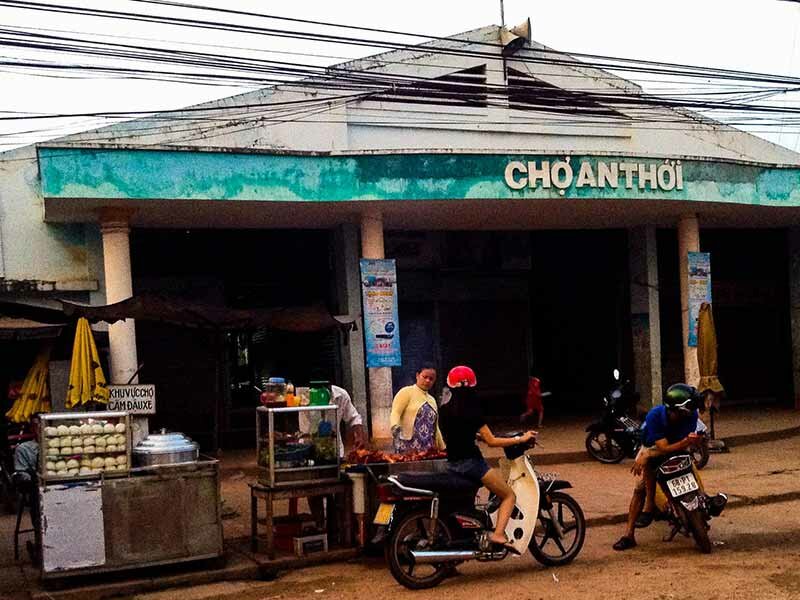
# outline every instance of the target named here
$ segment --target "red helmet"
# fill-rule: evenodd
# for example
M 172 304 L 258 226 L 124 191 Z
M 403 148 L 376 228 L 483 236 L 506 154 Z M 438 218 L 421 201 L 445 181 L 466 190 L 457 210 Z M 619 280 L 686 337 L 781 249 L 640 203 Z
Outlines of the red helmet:
M 463 386 L 470 387 L 475 387 L 477 384 L 476 376 L 473 370 L 467 366 L 460 365 L 452 368 L 447 375 L 447 385 L 452 388 Z

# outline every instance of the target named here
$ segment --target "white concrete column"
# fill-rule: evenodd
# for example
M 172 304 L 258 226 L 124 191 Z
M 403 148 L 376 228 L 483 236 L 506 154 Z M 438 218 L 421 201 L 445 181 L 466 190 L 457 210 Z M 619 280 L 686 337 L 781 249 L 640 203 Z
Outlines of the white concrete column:
M 133 295 L 129 234 L 129 222 L 132 212 L 128 210 L 105 208 L 100 211 L 100 223 L 103 242 L 103 256 L 107 305 L 127 299 Z M 127 384 L 138 368 L 135 323 L 133 319 L 127 319 L 109 325 L 108 329 L 110 358 L 110 384 Z M 135 446 L 148 432 L 148 419 L 136 417 L 133 422 L 133 445 Z M 138 376 L 130 382 L 138 383 Z
M 661 403 L 662 391 L 661 347 L 658 278 L 658 264 L 656 230 L 652 225 L 629 230 L 629 252 L 631 319 L 633 353 L 636 387 L 640 395 L 640 403 L 645 410 Z
M 688 346 L 689 322 L 688 281 L 688 252 L 699 252 L 700 248 L 699 223 L 696 215 L 690 215 L 680 219 L 678 226 L 679 274 L 681 300 L 684 366 L 685 382 L 691 385 L 697 385 L 699 381 L 699 369 L 697 359 L 697 348 Z
M 129 298 L 133 295 L 129 237 L 129 213 L 105 210 L 101 215 L 101 224 L 106 292 L 106 303 L 112 304 Z M 109 325 L 109 332 L 111 383 L 126 384 L 138 368 L 135 329 L 135 323 L 131 318 Z
M 369 397 L 371 420 L 371 434 L 373 438 L 391 438 L 390 419 L 392 399 L 392 377 L 391 368 L 387 367 L 368 368 L 369 388 Z M 362 214 L 361 229 L 362 258 L 380 259 L 385 258 L 384 251 L 384 240 L 382 215 L 379 210 L 371 210 Z

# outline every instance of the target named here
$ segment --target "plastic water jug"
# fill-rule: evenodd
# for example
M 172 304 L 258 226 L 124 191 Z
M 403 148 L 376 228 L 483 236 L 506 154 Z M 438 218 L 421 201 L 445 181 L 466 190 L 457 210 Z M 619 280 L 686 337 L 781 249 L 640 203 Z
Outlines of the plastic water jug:
M 315 406 L 322 406 L 330 404 L 331 397 L 330 384 L 326 381 L 314 381 L 310 383 L 310 405 Z

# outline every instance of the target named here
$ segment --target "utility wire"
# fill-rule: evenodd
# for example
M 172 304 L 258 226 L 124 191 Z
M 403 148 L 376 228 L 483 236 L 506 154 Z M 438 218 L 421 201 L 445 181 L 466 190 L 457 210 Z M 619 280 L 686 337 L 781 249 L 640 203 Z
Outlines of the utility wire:
M 499 60 L 499 53 L 474 51 L 462 48 L 425 45 L 422 46 L 385 40 L 380 40 L 243 25 L 223 22 L 89 8 L 50 3 L 40 3 L 23 0 L 0 0 L 0 5 L 31 10 L 164 24 L 203 29 L 230 31 L 312 41 L 421 52 L 468 56 Z M 577 61 L 562 52 L 548 49 L 532 49 L 534 53 L 551 54 L 554 58 L 541 58 L 530 55 L 531 51 L 515 56 L 516 61 L 565 65 L 586 68 L 614 69 L 622 71 L 679 74 L 689 77 L 705 77 L 747 79 L 752 81 L 773 82 L 793 81 L 797 85 L 798 79 L 775 75 L 733 70 L 691 66 L 634 59 L 622 59 L 577 53 L 573 55 L 595 59 L 595 63 Z M 472 46 L 488 43 L 463 40 L 455 38 L 439 38 Z
M 93 65 L 48 65 L 8 61 L 5 66 L 15 68 L 40 68 L 72 70 L 93 70 L 102 74 L 120 73 L 132 77 L 172 78 L 188 81 L 192 78 L 241 83 L 281 85 L 296 77 L 312 77 L 306 81 L 293 81 L 291 85 L 298 88 L 325 85 L 329 88 L 358 90 L 373 97 L 376 92 L 382 92 L 388 97 L 380 98 L 382 102 L 400 102 L 404 104 L 470 104 L 469 99 L 475 97 L 471 89 L 482 88 L 488 96 L 494 92 L 501 97 L 508 88 L 463 82 L 438 89 L 426 89 L 435 79 L 413 78 L 335 66 L 327 68 L 314 65 L 224 57 L 225 64 L 220 64 L 219 57 L 204 53 L 184 52 L 179 56 L 174 57 L 170 63 L 193 68 L 199 66 L 214 69 L 227 69 L 242 72 L 262 72 L 273 77 L 252 77 L 211 72 L 204 73 L 138 69 Z M 730 93 L 728 99 L 712 102 L 694 98 L 679 98 L 676 93 L 667 98 L 627 93 L 587 92 L 572 90 L 538 90 L 541 97 L 525 106 L 515 108 L 548 113 L 570 112 L 580 114 L 598 110 L 592 104 L 604 104 L 629 111 L 625 115 L 603 114 L 609 120 L 621 118 L 630 122 L 643 119 L 639 111 L 689 108 L 698 111 L 715 111 L 733 115 L 758 112 L 779 115 L 791 115 L 798 110 L 741 102 L 745 94 L 752 94 L 751 99 L 759 96 L 797 91 L 790 88 L 772 88 L 737 92 L 740 101 L 736 103 Z M 74 44 L 66 45 L 63 36 L 50 44 L 38 42 L 25 44 L 5 38 L 2 43 L 15 47 L 45 51 L 67 51 L 107 59 L 112 56 L 117 59 L 156 62 L 169 62 L 165 54 L 174 51 L 133 45 L 114 44 L 115 54 Z M 321 36 L 309 33 L 249 27 L 244 33 L 252 33 L 252 29 L 262 29 L 268 35 L 290 35 L 313 41 L 364 44 L 368 42 L 374 47 L 393 47 L 389 42 L 382 42 L 337 36 Z M 125 15 L 136 20 L 143 18 L 163 18 L 146 15 L 82 9 L 60 5 L 4 0 L 0 4 L 41 10 L 45 7 L 54 7 L 58 10 L 93 16 Z M 114 111 L 92 113 L 27 116 L 22 118 L 104 117 L 125 118 L 151 114 L 156 111 Z M 589 69 L 597 65 L 562 59 L 546 61 L 537 58 L 536 63 L 544 65 L 578 66 Z M 726 77 L 747 72 L 691 67 L 716 76 Z M 498 44 L 418 35 L 422 37 L 500 48 Z M 799 85 L 800 79 L 755 74 L 761 83 L 764 78 L 779 78 L 783 84 Z M 418 52 L 435 53 L 443 49 L 430 46 L 420 47 L 404 44 L 400 46 Z M 169 18 L 164 24 L 200 23 L 213 28 L 213 22 L 209 22 Z M 459 51 L 447 47 L 443 53 L 482 57 L 479 53 Z M 487 100 L 480 105 L 487 107 L 507 107 L 507 102 Z M 604 57 L 603 59 L 672 66 L 680 65 Z M 149 0 L 150 4 L 170 4 L 195 9 L 195 5 Z M 514 59 L 521 63 L 531 59 L 531 52 L 540 53 L 544 50 L 534 50 Z M 199 111 L 230 110 L 229 106 L 195 108 Z M 296 21 L 336 27 L 341 25 L 305 20 Z M 383 33 L 414 35 L 388 30 L 374 30 Z M 696 76 L 696 70 L 678 74 L 687 77 Z M 265 105 L 242 105 L 242 108 L 257 109 Z M 18 120 L 22 117 L 0 117 L 0 120 Z M 157 112 L 186 113 L 189 109 Z M 276 16 L 249 14 L 266 18 L 281 18 Z M 489 57 L 496 61 L 499 55 L 490 52 Z M 229 24 L 215 24 L 226 27 L 242 27 Z M 659 69 L 653 72 L 675 75 Z M 561 57 L 565 55 L 547 50 Z

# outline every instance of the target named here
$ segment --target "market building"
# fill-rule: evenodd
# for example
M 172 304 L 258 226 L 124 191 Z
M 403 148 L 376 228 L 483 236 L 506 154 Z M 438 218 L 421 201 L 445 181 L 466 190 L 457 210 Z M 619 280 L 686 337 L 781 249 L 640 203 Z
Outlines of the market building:
M 397 259 L 402 367 L 365 368 L 364 329 L 288 335 L 265 330 L 227 334 L 222 344 L 204 331 L 129 320 L 108 327 L 111 380 L 125 383 L 144 361 L 141 381 L 157 385 L 160 406 L 152 422 L 184 431 L 207 447 L 252 444 L 256 384 L 274 374 L 305 383 L 319 374 L 349 388 L 360 411 L 370 419 L 373 436 L 387 436 L 392 391 L 411 382 L 415 366 L 430 360 L 442 369 L 463 362 L 477 369 L 482 397 L 496 415 L 519 414 L 528 374 L 534 371 L 553 394 L 552 413 L 594 410 L 615 366 L 629 373 L 645 403 L 658 402 L 664 384 L 697 377 L 693 348 L 687 346 L 687 252 L 711 252 L 713 301 L 720 345 L 720 374 L 731 400 L 795 404 L 800 390 L 800 228 L 800 154 L 687 111 L 653 107 L 645 123 L 622 101 L 585 102 L 582 89 L 638 98 L 640 87 L 592 66 L 530 61 L 554 53 L 533 42 L 503 57 L 496 25 L 414 47 L 338 65 L 328 78 L 273 87 L 10 151 L 0 157 L 2 300 L 52 305 L 60 297 L 101 306 L 149 291 L 234 308 L 323 305 L 333 314 L 361 318 L 360 257 Z M 396 79 L 379 92 L 359 93 L 335 83 L 349 71 Z

